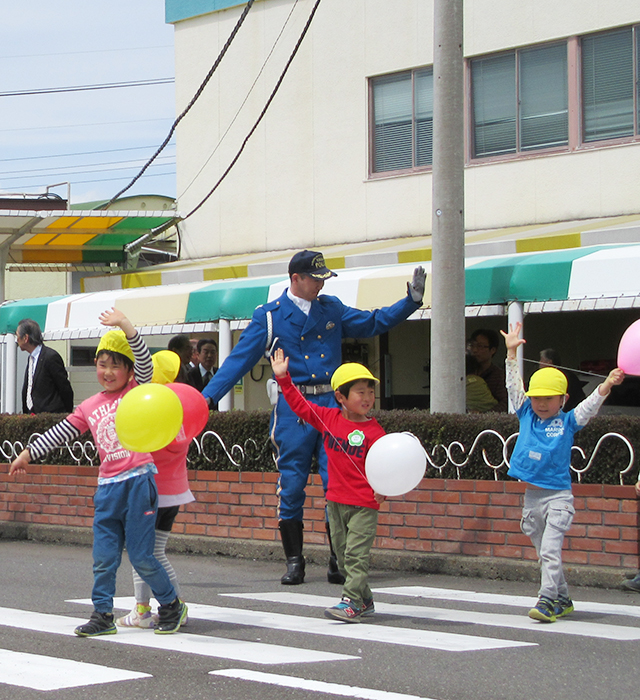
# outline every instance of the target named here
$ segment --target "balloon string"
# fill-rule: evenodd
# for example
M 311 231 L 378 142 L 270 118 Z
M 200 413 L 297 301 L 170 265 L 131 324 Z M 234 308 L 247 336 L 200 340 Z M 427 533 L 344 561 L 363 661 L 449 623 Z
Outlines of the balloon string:
M 564 366 L 560 365 L 551 365 L 558 369 L 563 370 L 570 371 L 585 375 L 592 376 L 597 378 L 606 379 L 607 375 L 604 375 L 596 373 Z M 528 363 L 539 364 L 539 361 L 526 358 L 523 358 L 523 361 Z

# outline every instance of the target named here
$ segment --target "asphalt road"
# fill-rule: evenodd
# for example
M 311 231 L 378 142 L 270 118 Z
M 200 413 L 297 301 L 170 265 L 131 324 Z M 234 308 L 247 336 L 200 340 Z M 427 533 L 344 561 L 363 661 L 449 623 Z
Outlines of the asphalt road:
M 349 625 L 324 619 L 323 608 L 338 601 L 341 587 L 327 584 L 323 568 L 310 566 L 305 585 L 287 588 L 279 583 L 283 565 L 271 562 L 183 555 L 171 555 L 191 611 L 188 625 L 177 635 L 159 636 L 147 630 L 127 630 L 106 638 L 82 639 L 73 636 L 73 627 L 90 615 L 91 555 L 89 548 L 0 541 L 3 563 L 0 576 L 0 699 L 95 700 L 167 699 L 266 700 L 328 699 L 344 696 L 386 700 L 428 699 L 433 700 L 586 700 L 627 700 L 638 697 L 637 660 L 640 654 L 640 596 L 619 590 L 573 589 L 576 613 L 549 626 L 528 620 L 526 612 L 536 593 L 534 584 L 374 571 L 372 579 L 378 613 L 361 624 Z M 132 596 L 130 572 L 126 558 L 118 578 L 118 596 Z M 124 610 L 129 601 L 118 600 Z

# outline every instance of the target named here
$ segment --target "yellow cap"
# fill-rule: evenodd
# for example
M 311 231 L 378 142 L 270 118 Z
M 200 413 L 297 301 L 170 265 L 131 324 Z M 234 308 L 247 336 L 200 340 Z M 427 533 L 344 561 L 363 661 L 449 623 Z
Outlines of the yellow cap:
M 535 372 L 531 377 L 529 384 L 529 389 L 525 394 L 530 397 L 541 397 L 561 395 L 562 396 L 566 394 L 568 384 L 566 376 L 559 370 L 553 367 L 546 367 Z
M 344 363 L 333 373 L 331 380 L 331 386 L 334 391 L 348 382 L 364 379 L 379 382 L 364 365 L 357 363 Z
M 116 352 L 126 356 L 133 362 L 135 362 L 135 358 L 132 350 L 131 349 L 124 331 L 120 330 L 113 330 L 106 333 L 100 340 L 96 353 L 96 357 L 100 351 L 104 350 Z
M 152 357 L 153 369 L 152 383 L 165 384 L 173 382 L 177 376 L 180 368 L 180 359 L 176 352 L 168 350 L 162 350 L 157 352 Z

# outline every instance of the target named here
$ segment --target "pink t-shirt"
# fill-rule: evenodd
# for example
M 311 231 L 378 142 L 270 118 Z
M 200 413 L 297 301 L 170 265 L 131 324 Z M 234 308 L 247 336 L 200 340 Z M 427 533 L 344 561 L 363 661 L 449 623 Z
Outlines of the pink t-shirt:
M 67 418 L 68 422 L 82 432 L 90 430 L 99 453 L 100 459 L 99 478 L 111 478 L 130 469 L 154 461 L 149 453 L 132 452 L 124 448 L 119 441 L 115 428 L 115 416 L 117 407 L 125 394 L 139 384 L 133 379 L 119 392 L 101 392 L 83 401 Z

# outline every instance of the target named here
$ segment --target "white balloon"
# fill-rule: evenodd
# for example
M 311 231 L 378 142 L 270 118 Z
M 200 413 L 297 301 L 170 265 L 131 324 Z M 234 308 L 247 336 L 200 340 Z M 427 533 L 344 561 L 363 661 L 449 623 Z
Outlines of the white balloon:
M 426 468 L 426 453 L 418 438 L 409 432 L 386 434 L 375 442 L 367 453 L 365 464 L 366 477 L 370 485 L 376 493 L 386 496 L 397 496 L 405 494 L 417 487 L 424 476 Z

